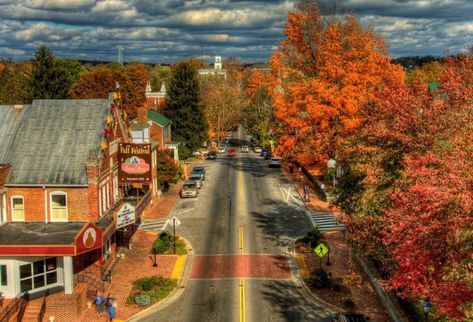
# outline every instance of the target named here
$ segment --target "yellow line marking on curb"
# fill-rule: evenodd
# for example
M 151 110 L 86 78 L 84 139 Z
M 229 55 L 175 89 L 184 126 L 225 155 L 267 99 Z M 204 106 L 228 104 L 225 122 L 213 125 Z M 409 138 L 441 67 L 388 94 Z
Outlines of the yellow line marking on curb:
M 181 255 L 183 256 L 178 256 L 174 267 L 171 276 L 171 278 L 175 279 L 179 279 L 182 275 L 186 261 L 187 256 L 185 255 Z
M 300 254 L 296 255 L 296 261 L 298 265 L 300 273 L 303 278 L 308 278 L 310 275 L 304 256 Z
M 239 292 L 240 290 L 240 322 L 246 322 L 246 312 L 245 297 L 244 280 L 242 279 L 240 279 Z
M 243 229 L 241 226 L 239 229 L 239 245 L 240 253 L 243 253 L 244 251 L 244 240 Z

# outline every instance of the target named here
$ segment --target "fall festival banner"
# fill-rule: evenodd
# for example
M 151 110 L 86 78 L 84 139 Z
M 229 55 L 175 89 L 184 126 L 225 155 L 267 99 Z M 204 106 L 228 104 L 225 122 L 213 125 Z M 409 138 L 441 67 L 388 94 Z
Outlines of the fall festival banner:
M 147 183 L 151 182 L 151 144 L 122 143 L 119 143 L 118 150 L 118 158 L 119 162 L 118 177 L 120 184 L 133 183 Z

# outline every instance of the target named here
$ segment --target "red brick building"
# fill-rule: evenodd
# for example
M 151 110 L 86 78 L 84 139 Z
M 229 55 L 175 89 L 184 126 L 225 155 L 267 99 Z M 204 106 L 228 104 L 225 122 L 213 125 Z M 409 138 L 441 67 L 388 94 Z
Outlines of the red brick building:
M 0 294 L 6 298 L 11 298 L 22 292 L 36 293 L 49 289 L 63 290 L 67 294 L 71 294 L 77 283 L 76 277 L 93 265 L 106 270 L 113 259 L 116 247 L 125 245 L 135 230 L 140 216 L 156 189 L 151 182 L 134 186 L 119 184 L 118 171 L 120 164 L 118 157 L 118 142 L 132 142 L 127 121 L 122 118 L 124 114 L 112 96 L 108 99 L 58 100 L 34 100 L 31 105 L 19 106 L 0 106 Z M 134 207 L 134 220 L 118 223 L 123 202 Z M 152 144 L 152 158 L 156 160 L 156 144 Z M 152 177 L 156 175 L 155 163 L 151 163 Z

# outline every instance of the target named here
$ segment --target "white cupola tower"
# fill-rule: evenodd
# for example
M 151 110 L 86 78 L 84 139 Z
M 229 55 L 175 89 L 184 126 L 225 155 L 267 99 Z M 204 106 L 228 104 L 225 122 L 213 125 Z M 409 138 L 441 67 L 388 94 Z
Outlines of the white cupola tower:
M 221 56 L 215 56 L 214 67 L 215 70 L 220 70 L 222 69 L 222 65 Z

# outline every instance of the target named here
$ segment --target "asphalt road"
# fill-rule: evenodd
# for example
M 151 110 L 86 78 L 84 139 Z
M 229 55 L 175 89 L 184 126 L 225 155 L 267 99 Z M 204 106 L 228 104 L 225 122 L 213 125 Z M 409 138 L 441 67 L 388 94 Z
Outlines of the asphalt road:
M 144 317 L 139 321 L 196 321 L 238 321 L 242 322 L 285 321 L 330 321 L 327 317 L 330 312 L 314 300 L 291 274 L 296 272 L 294 262 L 290 255 L 294 239 L 304 234 L 310 227 L 299 201 L 286 197 L 290 184 L 281 177 L 278 169 L 270 169 L 262 158 L 250 151 L 249 153 L 237 153 L 236 158 L 228 158 L 220 154 L 216 160 L 205 161 L 206 179 L 197 199 L 179 199 L 171 214 L 178 217 L 182 223 L 178 228 L 177 233 L 185 238 L 192 244 L 196 259 L 190 279 L 183 294 L 171 304 Z M 246 144 L 241 128 L 229 142 L 238 152 L 240 144 Z M 270 265 L 265 260 L 274 261 Z M 260 258 L 263 262 L 255 264 Z

